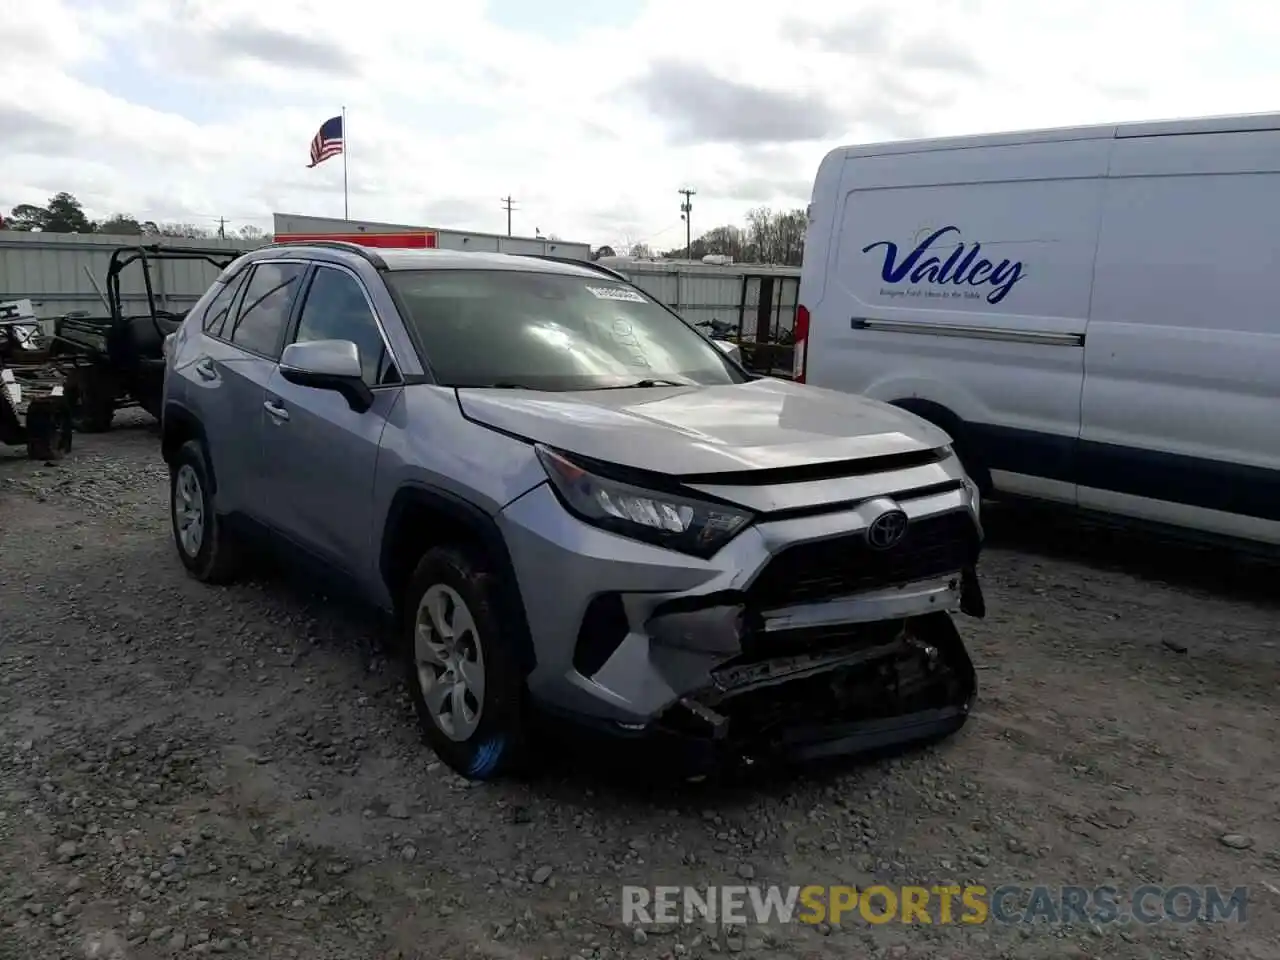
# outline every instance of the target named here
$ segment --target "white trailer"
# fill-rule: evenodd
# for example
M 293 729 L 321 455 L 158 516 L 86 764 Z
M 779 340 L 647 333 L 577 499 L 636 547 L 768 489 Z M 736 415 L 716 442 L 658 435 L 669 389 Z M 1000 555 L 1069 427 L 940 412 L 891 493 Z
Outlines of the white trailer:
M 385 244 L 423 248 L 541 255 L 583 260 L 590 260 L 590 244 L 539 237 L 531 238 L 442 228 L 431 226 L 398 224 L 319 217 L 296 214 L 273 213 L 275 240 L 328 238 L 334 239 L 350 236 L 358 242 L 368 244 L 368 237 L 387 237 Z
M 729 323 L 743 340 L 764 342 L 792 331 L 798 295 L 800 268 L 769 264 L 735 263 L 727 258 L 709 257 L 701 261 L 636 258 L 626 256 L 600 257 L 598 262 L 627 276 L 635 285 L 670 307 L 692 324 L 716 321 Z

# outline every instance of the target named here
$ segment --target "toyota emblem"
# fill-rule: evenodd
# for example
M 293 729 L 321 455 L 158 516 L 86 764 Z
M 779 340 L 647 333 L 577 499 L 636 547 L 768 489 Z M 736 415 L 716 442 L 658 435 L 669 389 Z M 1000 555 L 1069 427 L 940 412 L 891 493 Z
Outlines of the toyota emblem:
M 867 529 L 866 534 L 866 541 L 869 547 L 876 550 L 887 550 L 898 544 L 906 534 L 908 526 L 908 517 L 902 510 L 892 509 L 883 513 L 875 519 Z

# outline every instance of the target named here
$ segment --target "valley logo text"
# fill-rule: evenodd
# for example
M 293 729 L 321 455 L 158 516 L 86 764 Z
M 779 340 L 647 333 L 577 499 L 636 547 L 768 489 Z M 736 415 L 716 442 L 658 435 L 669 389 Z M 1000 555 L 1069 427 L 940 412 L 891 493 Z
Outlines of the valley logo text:
M 967 247 L 965 242 L 959 242 L 948 252 L 941 246 L 935 246 L 943 237 L 960 234 L 959 227 L 948 225 L 934 231 L 899 259 L 901 251 L 897 243 L 885 240 L 875 241 L 861 248 L 865 255 L 879 248 L 885 249 L 879 277 L 888 287 L 881 292 L 892 297 L 904 283 L 911 287 L 933 287 L 935 291 L 948 287 L 986 288 L 986 302 L 999 305 L 1026 274 L 1023 263 L 1006 258 L 997 261 L 981 256 L 982 244 L 977 242 Z M 950 296 L 960 296 L 960 292 L 952 292 Z M 932 296 L 946 296 L 936 291 Z

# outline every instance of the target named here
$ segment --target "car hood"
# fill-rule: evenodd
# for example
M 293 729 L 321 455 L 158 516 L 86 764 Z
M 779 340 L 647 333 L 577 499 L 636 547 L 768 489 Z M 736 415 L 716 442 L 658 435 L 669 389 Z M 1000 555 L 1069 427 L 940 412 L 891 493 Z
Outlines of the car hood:
M 949 443 L 947 434 L 916 416 L 891 405 L 850 394 L 767 378 L 736 385 L 648 388 L 552 393 L 504 389 L 460 388 L 456 391 L 463 414 L 474 422 L 569 452 L 602 461 L 674 475 L 693 475 L 780 468 L 921 451 Z

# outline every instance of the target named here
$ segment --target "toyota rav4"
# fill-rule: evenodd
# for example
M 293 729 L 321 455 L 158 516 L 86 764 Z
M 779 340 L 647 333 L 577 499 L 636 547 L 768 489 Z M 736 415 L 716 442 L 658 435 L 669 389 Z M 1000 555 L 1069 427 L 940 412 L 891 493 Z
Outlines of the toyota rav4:
M 655 746 L 694 769 L 725 760 L 803 760 L 941 738 L 963 725 L 975 693 L 974 671 L 951 615 L 984 613 L 976 571 L 981 539 L 978 495 L 942 431 L 896 406 L 752 374 L 669 309 L 614 272 L 596 265 L 516 255 L 371 249 L 335 241 L 265 246 L 228 266 L 166 344 L 162 450 L 171 472 L 172 525 L 178 556 L 193 576 L 213 584 L 234 578 L 253 542 L 287 547 L 392 616 L 423 735 L 443 761 L 467 778 L 492 778 L 524 764 L 549 718 Z

